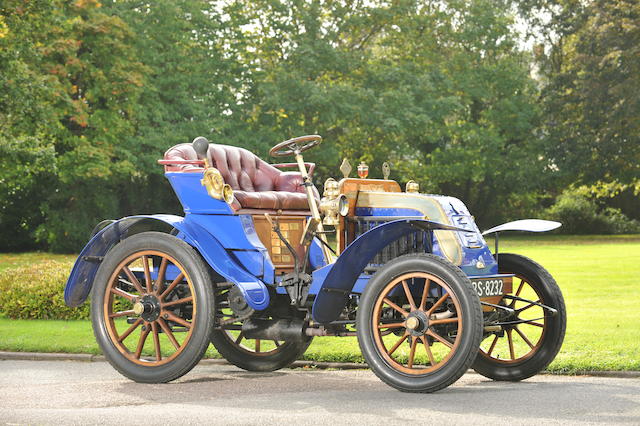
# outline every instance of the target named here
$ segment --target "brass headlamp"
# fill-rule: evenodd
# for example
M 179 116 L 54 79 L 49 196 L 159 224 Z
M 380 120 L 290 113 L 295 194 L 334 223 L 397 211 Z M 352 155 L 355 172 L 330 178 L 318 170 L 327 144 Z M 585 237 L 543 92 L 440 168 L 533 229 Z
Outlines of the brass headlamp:
M 411 180 L 406 183 L 405 190 L 408 193 L 418 193 L 419 191 L 419 184 L 413 180 Z
M 320 212 L 324 215 L 323 224 L 326 225 L 330 225 L 334 226 L 339 224 L 339 216 L 347 216 L 349 207 L 348 201 L 345 195 L 339 193 L 339 189 L 338 182 L 332 178 L 325 180 L 323 197 L 320 202 L 319 207 Z

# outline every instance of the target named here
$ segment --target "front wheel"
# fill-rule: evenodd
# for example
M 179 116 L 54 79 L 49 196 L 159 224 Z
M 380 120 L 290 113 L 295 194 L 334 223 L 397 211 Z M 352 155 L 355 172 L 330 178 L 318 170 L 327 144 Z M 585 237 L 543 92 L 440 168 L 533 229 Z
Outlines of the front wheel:
M 479 299 L 469 280 L 461 270 L 443 259 L 430 254 L 401 256 L 383 266 L 371 279 L 361 299 L 357 314 L 357 336 L 363 356 L 373 371 L 383 382 L 402 391 L 413 392 L 433 392 L 448 386 L 461 377 L 475 359 L 482 334 L 482 315 Z
M 208 345 L 214 319 L 214 299 L 212 283 L 208 268 L 197 252 L 183 241 L 173 236 L 156 232 L 145 232 L 128 238 L 114 247 L 105 257 L 95 277 L 91 305 L 91 316 L 95 337 L 105 356 L 115 369 L 132 380 L 145 383 L 162 383 L 177 379 L 191 370 L 202 357 Z
M 516 254 L 498 254 L 499 273 L 515 274 L 512 294 L 506 295 L 502 303 L 516 311 L 512 314 L 499 318 L 500 330 L 486 335 L 481 345 L 479 354 L 473 366 L 475 371 L 491 379 L 502 381 L 517 381 L 529 378 L 545 368 L 555 358 L 562 344 L 566 328 L 566 309 L 561 291 L 554 279 L 543 267 L 532 260 Z M 555 315 L 544 306 L 552 307 L 556 311 Z

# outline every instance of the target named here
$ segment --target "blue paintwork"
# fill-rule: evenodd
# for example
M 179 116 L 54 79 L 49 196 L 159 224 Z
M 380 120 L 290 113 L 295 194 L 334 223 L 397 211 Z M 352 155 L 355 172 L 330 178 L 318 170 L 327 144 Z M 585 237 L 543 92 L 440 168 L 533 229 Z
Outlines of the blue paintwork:
M 124 218 L 103 229 L 94 236 L 85 247 L 76 261 L 66 285 L 65 292 L 65 301 L 69 306 L 76 307 L 85 301 L 89 294 L 99 265 L 95 263 L 84 260 L 84 256 L 103 256 L 117 243 L 128 236 L 127 232 L 131 226 L 144 220 L 159 221 L 170 225 L 180 231 L 177 236 L 196 248 L 213 269 L 227 280 L 238 285 L 250 306 L 257 310 L 265 309 L 269 302 L 269 294 L 265 283 L 232 258 L 238 255 L 231 255 L 212 233 L 217 229 L 208 229 L 202 226 L 197 214 L 184 217 L 169 215 L 142 215 Z M 256 249 L 256 253 L 265 254 Z
M 355 212 L 356 216 L 388 216 L 409 217 L 422 218 L 425 216 L 419 211 L 414 209 L 406 208 L 395 208 L 361 207 L 356 207 Z
M 314 238 L 310 246 L 309 251 L 309 264 L 312 270 L 316 270 L 328 264 L 325 258 L 323 253 L 321 244 L 317 238 Z
M 313 276 L 314 282 L 311 288 L 317 295 L 314 301 L 312 312 L 313 319 L 318 322 L 325 323 L 336 320 L 344 307 L 356 281 L 365 267 L 378 252 L 390 243 L 406 235 L 419 230 L 449 229 L 458 230 L 459 228 L 425 220 L 405 219 L 385 223 L 362 234 L 345 249 L 335 263 L 325 267 L 327 271 L 324 280 L 321 276 L 326 273 L 316 271 Z
M 233 211 L 229 205 L 224 201 L 215 199 L 209 196 L 205 187 L 200 183 L 203 176 L 203 172 L 167 172 L 165 175 L 169 181 L 183 207 L 185 214 L 191 213 L 210 214 L 223 214 L 232 215 Z

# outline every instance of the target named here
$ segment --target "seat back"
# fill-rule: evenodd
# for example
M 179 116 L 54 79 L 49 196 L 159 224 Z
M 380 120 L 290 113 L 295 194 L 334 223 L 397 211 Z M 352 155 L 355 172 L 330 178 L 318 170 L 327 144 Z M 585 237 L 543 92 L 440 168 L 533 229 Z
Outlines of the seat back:
M 207 154 L 210 164 L 219 170 L 225 181 L 236 191 L 259 192 L 277 190 L 276 181 L 282 172 L 264 161 L 246 149 L 238 147 L 218 144 L 210 144 Z M 170 148 L 164 155 L 165 160 L 197 160 L 197 154 L 190 143 L 183 143 Z M 191 165 L 165 165 L 165 171 L 202 171 L 202 167 Z

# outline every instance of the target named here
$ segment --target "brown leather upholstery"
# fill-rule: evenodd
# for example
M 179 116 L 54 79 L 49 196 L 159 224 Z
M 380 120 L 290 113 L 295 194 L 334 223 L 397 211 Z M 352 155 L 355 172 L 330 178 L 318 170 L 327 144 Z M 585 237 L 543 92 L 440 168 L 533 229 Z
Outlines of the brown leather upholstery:
M 211 164 L 219 170 L 226 183 L 233 187 L 235 199 L 231 206 L 234 210 L 243 209 L 297 210 L 308 210 L 308 204 L 300 173 L 296 172 L 283 172 L 265 162 L 249 151 L 238 147 L 210 143 L 207 155 Z M 191 144 L 183 143 L 170 148 L 164 155 L 164 160 L 196 160 L 197 156 Z M 202 171 L 202 167 L 195 165 L 167 165 L 164 171 L 179 172 L 193 172 Z M 319 198 L 316 190 L 314 195 Z

